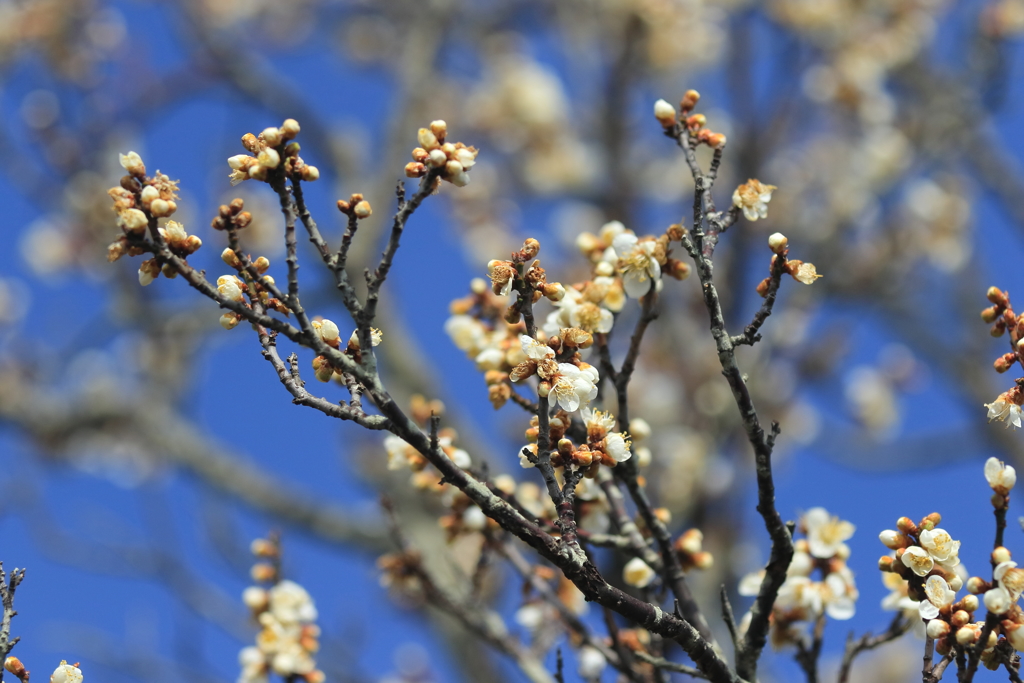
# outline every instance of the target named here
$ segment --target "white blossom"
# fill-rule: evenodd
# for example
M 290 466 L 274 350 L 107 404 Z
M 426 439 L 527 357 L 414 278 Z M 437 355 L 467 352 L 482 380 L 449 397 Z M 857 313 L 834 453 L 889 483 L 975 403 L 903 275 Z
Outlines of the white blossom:
M 984 603 L 987 610 L 999 615 L 1003 615 L 1008 611 L 1015 601 L 1005 587 L 998 586 L 985 592 L 984 597 Z
M 83 675 L 81 671 L 78 667 L 69 664 L 63 659 L 60 664 L 53 673 L 50 678 L 50 683 L 82 683 L 83 679 Z
M 269 611 L 281 624 L 310 623 L 316 621 L 318 615 L 317 610 L 309 593 L 301 585 L 289 580 L 281 580 L 269 590 Z
M 622 433 L 613 433 L 608 434 L 605 438 L 605 452 L 614 459 L 618 463 L 624 462 L 631 457 L 630 446 L 630 441 L 624 438 Z
M 959 564 L 958 552 L 960 545 L 960 541 L 954 541 L 945 530 L 937 528 L 932 530 L 924 529 L 919 536 L 921 544 L 935 561 L 945 567 L 950 568 Z
M 1006 399 L 1004 394 L 991 403 L 983 405 L 988 408 L 987 418 L 990 422 L 994 420 L 1006 422 L 1008 428 L 1011 424 L 1016 428 L 1022 428 L 1022 417 L 1024 417 L 1024 412 L 1020 406 Z
M 767 218 L 767 204 L 771 199 L 772 193 L 777 187 L 770 185 L 766 185 L 755 179 L 750 179 L 747 183 L 741 184 L 734 192 L 732 199 L 734 206 L 741 208 L 746 218 L 751 221 Z
M 844 542 L 852 536 L 855 530 L 854 524 L 830 515 L 823 507 L 815 507 L 807 511 L 803 517 L 810 553 L 814 557 L 821 559 L 829 559 L 840 553 L 845 552 L 848 556 L 848 550 Z
M 927 550 L 918 546 L 913 546 L 906 548 L 900 560 L 918 576 L 925 576 L 934 568 L 934 560 Z
M 523 351 L 528 358 L 537 361 L 555 357 L 555 352 L 550 346 L 527 335 L 520 335 L 520 340 Z
M 984 469 L 985 477 L 988 483 L 993 490 L 1003 496 L 1008 495 L 1009 491 L 1014 487 L 1016 480 L 1016 476 L 1015 469 L 994 457 L 991 457 L 986 461 Z
M 558 373 L 551 388 L 551 394 L 562 408 L 571 413 L 586 405 L 597 396 L 596 377 L 597 371 L 590 366 L 584 369 L 568 363 L 558 363 Z
M 652 284 L 657 288 L 660 284 L 661 276 L 661 269 L 659 263 L 654 257 L 656 242 L 649 239 L 640 241 L 635 234 L 621 233 L 614 238 L 613 248 L 619 262 L 619 268 L 623 278 L 623 286 L 627 295 L 632 298 L 639 299 L 650 291 Z

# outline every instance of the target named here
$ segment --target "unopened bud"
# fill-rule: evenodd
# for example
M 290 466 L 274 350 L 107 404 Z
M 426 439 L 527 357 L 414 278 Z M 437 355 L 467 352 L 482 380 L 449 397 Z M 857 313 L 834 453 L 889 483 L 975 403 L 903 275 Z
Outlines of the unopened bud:
M 417 178 L 422 177 L 427 172 L 424 164 L 420 162 L 411 162 L 406 165 L 404 170 L 406 177 L 413 178 Z
M 1007 305 L 1007 298 L 1005 293 L 997 287 L 992 286 L 987 290 L 986 295 L 987 299 L 992 303 L 998 306 L 1005 308 Z
M 317 167 L 309 165 L 305 165 L 302 167 L 301 176 L 303 181 L 312 182 L 318 180 L 320 176 L 320 173 Z
M 769 236 L 768 244 L 771 251 L 776 254 L 782 254 L 788 246 L 788 239 L 783 234 L 776 232 Z
M 270 266 L 270 260 L 263 256 L 259 256 L 253 264 L 259 274 L 263 274 L 266 273 Z
M 950 631 L 950 625 L 946 622 L 940 619 L 932 619 L 927 624 L 926 629 L 928 637 L 936 640 L 940 640 L 946 637 Z
M 534 259 L 539 254 L 540 246 L 539 241 L 534 238 L 527 238 L 524 242 L 521 252 L 523 256 L 524 260 Z
M 900 517 L 897 521 L 897 527 L 902 533 L 910 535 L 917 535 L 918 531 L 917 525 L 908 517 Z
M 771 278 L 766 278 L 760 282 L 756 288 L 757 294 L 763 298 L 766 298 L 771 282 Z
M 429 129 L 425 128 L 420 128 L 417 137 L 419 145 L 429 151 L 438 148 L 440 145 L 436 135 Z
M 700 95 L 696 90 L 690 89 L 684 95 L 681 100 L 680 107 L 683 113 L 687 113 L 693 109 L 699 101 Z
M 433 167 L 438 168 L 446 165 L 447 161 L 447 156 L 441 149 L 433 149 L 429 155 L 428 162 Z
M 999 316 L 1000 312 L 997 306 L 993 306 L 983 309 L 981 312 L 981 317 L 984 322 L 989 323 L 994 323 Z
M 1011 369 L 1016 361 L 1016 354 L 1012 353 L 1007 353 L 996 359 L 993 364 L 994 369 L 999 373 L 1004 373 Z
M 281 127 L 281 131 L 285 139 L 291 139 L 297 136 L 300 131 L 300 124 L 294 119 L 289 118 L 284 121 Z
M 369 202 L 363 199 L 356 204 L 353 210 L 354 214 L 360 219 L 364 219 L 372 215 L 372 208 Z
M 433 133 L 438 142 L 443 143 L 447 134 L 447 123 L 443 120 L 436 120 L 431 122 L 429 127 L 431 132 Z
M 271 147 L 277 147 L 283 140 L 282 130 L 272 127 L 267 128 L 260 134 L 265 144 Z
M 994 564 L 998 564 L 1011 561 L 1012 557 L 1010 552 L 1006 547 L 1000 546 L 992 550 L 991 559 Z
M 690 265 L 680 260 L 671 258 L 666 261 L 666 265 L 665 269 L 670 276 L 680 281 L 687 279 L 691 273 Z
M 967 592 L 973 595 L 981 594 L 987 591 L 992 586 L 981 577 L 974 576 L 969 578 L 966 583 Z
M 658 99 L 654 105 L 654 116 L 663 127 L 667 129 L 673 127 L 676 123 L 677 117 L 677 113 L 674 107 L 664 99 Z
M 262 583 L 273 581 L 276 577 L 276 571 L 273 565 L 266 563 L 255 563 L 251 569 L 251 576 L 254 581 Z

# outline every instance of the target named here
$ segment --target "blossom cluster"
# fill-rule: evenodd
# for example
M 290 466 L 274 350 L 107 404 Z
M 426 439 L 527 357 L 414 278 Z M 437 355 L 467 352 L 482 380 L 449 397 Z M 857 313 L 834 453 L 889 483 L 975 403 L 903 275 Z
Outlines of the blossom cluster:
M 779 647 L 800 642 L 803 636 L 803 624 L 815 622 L 822 614 L 837 620 L 847 620 L 854 616 L 858 594 L 852 572 L 846 564 L 851 551 L 845 542 L 853 535 L 855 528 L 851 523 L 829 514 L 823 507 L 815 507 L 807 511 L 800 519 L 799 526 L 805 537 L 794 542 L 795 552 L 771 612 L 771 636 L 773 645 Z M 743 577 L 739 585 L 739 594 L 747 596 L 757 596 L 766 572 L 762 570 Z M 740 627 L 745 630 L 751 617 L 749 612 Z
M 419 129 L 417 138 L 420 146 L 411 151 L 413 160 L 405 166 L 406 177 L 417 178 L 425 176 L 432 169 L 437 169 L 438 178 L 449 182 L 458 187 L 469 185 L 470 179 L 468 172 L 475 164 L 478 151 L 475 147 L 467 146 L 460 142 L 456 143 L 447 142 L 447 123 L 441 119 L 430 123 L 429 127 Z
M 987 292 L 987 298 L 992 305 L 981 312 L 982 321 L 993 324 L 990 332 L 995 338 L 1009 333 L 1012 350 L 997 358 L 994 363 L 995 370 L 1000 373 L 1005 373 L 1018 363 L 1024 364 L 1024 315 L 1018 316 L 1014 311 L 1010 302 L 1009 294 L 995 287 L 990 287 Z M 1024 416 L 1024 386 L 1024 377 L 1016 380 L 1015 385 L 1002 393 L 992 402 L 984 405 L 988 410 L 988 419 L 1002 421 L 1021 429 Z
M 307 683 L 322 683 L 325 679 L 323 672 L 317 669 L 314 657 L 319 648 L 320 627 L 316 624 L 318 613 L 310 594 L 300 585 L 280 577 L 280 545 L 275 537 L 258 539 L 252 543 L 252 551 L 258 562 L 253 566 L 252 577 L 259 584 L 245 588 L 242 598 L 261 628 L 255 639 L 255 645 L 243 648 L 239 653 L 240 673 L 237 683 L 266 683 L 269 674 L 274 673 L 287 680 L 301 680 Z
M 319 179 L 319 171 L 315 166 L 307 165 L 299 155 L 300 145 L 293 140 L 301 130 L 299 123 L 293 119 L 286 119 L 280 127 L 267 127 L 258 136 L 247 132 L 241 139 L 242 146 L 251 154 L 241 154 L 230 157 L 227 162 L 232 170 L 228 177 L 232 187 L 248 179 L 267 181 L 277 169 L 282 169 L 285 176 L 296 180 L 313 181 Z
M 178 183 L 159 171 L 152 176 L 147 176 L 145 164 L 138 153 L 132 151 L 120 155 L 120 164 L 128 173 L 121 178 L 119 185 L 107 191 L 113 202 L 113 210 L 117 217 L 116 224 L 122 231 L 122 235 L 107 247 L 107 258 L 110 263 L 116 261 L 125 255 L 136 256 L 146 252 L 145 234 L 151 223 L 155 225 L 157 220 L 171 216 L 177 209 Z M 178 221 L 168 220 L 156 229 L 160 240 L 175 256 L 185 259 L 197 251 L 202 245 L 202 241 L 197 235 L 189 235 Z M 177 277 L 177 271 L 169 262 L 162 265 L 154 258 L 141 262 L 138 274 L 140 283 L 144 286 L 153 282 L 161 273 L 169 278 Z
M 723 149 L 727 141 L 726 136 L 721 133 L 717 133 L 706 127 L 707 121 L 705 115 L 692 113 L 700 99 L 699 93 L 692 89 L 687 91 L 681 99 L 678 113 L 673 105 L 663 99 L 656 101 L 654 108 L 654 116 L 667 132 L 673 133 L 678 126 L 682 126 L 697 142 L 718 150 Z

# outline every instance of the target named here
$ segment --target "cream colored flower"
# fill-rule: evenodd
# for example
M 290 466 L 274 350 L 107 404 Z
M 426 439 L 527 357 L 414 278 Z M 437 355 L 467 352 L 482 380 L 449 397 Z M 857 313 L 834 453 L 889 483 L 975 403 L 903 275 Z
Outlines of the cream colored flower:
M 733 205 L 741 209 L 748 220 L 753 221 L 767 217 L 767 204 L 771 200 L 772 192 L 777 188 L 772 185 L 766 185 L 755 179 L 749 179 L 748 182 L 737 187 L 732 197 Z
M 906 566 L 919 576 L 925 576 L 934 568 L 934 560 L 927 550 L 918 546 L 911 546 L 906 549 L 903 554 L 901 560 L 905 566 Z
M 805 528 L 811 556 L 821 559 L 829 559 L 840 553 L 845 552 L 848 556 L 848 550 L 844 542 L 852 536 L 855 530 L 854 524 L 830 515 L 823 507 L 816 507 L 807 511 L 803 518 L 803 524 Z
M 921 544 L 928 552 L 935 561 L 945 567 L 950 568 L 959 564 L 958 552 L 960 545 L 960 541 L 954 541 L 945 530 L 937 528 L 932 530 L 923 530 L 920 534 Z
M 994 420 L 1006 422 L 1008 428 L 1011 424 L 1016 428 L 1021 428 L 1024 416 L 1024 412 L 1020 406 L 1008 400 L 1005 393 L 998 397 L 995 401 L 984 405 L 988 409 L 988 413 L 987 417 L 990 422 Z
M 604 440 L 604 449 L 606 453 L 619 463 L 626 461 L 631 457 L 630 446 L 630 441 L 621 433 L 609 433 Z
M 990 457 L 985 464 L 984 471 L 986 479 L 992 489 L 1001 495 L 1006 496 L 1014 486 L 1016 481 L 1016 476 L 1015 469 L 994 457 Z
M 523 351 L 527 357 L 532 360 L 539 361 L 548 358 L 554 358 L 556 354 L 550 346 L 527 335 L 520 335 L 520 340 Z
M 582 406 L 588 405 L 597 395 L 597 371 L 591 365 L 584 369 L 568 363 L 558 363 L 558 373 L 551 387 L 551 394 L 562 408 L 568 412 L 574 412 Z
M 81 671 L 78 667 L 69 664 L 63 659 L 60 664 L 53 673 L 50 678 L 50 683 L 82 683 L 83 679 L 83 675 Z
M 953 604 L 956 595 L 943 577 L 933 575 L 928 577 L 925 583 L 925 593 L 928 598 L 920 603 L 919 610 L 921 618 L 926 620 L 936 618 L 942 609 Z
M 639 240 L 636 235 L 623 232 L 616 236 L 612 244 L 615 253 L 618 259 L 619 270 L 622 275 L 625 293 L 631 298 L 638 299 L 647 294 L 651 289 L 652 285 L 657 289 L 661 281 L 661 268 L 654 256 L 657 243 L 652 239 Z
M 269 590 L 269 610 L 276 620 L 283 624 L 313 623 L 318 616 L 317 610 L 310 595 L 301 585 L 289 580 L 281 580 Z
M 797 281 L 806 285 L 812 284 L 823 275 L 817 273 L 816 268 L 812 263 L 804 262 L 791 262 L 791 264 L 796 266 L 790 270 L 791 276 Z

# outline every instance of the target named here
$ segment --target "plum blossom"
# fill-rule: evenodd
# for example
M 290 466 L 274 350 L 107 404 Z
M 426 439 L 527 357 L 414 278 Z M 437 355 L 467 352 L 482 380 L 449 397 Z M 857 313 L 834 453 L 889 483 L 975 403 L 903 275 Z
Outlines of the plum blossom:
M 647 586 L 653 581 L 656 576 L 656 572 L 645 562 L 640 557 L 635 557 L 626 564 L 623 570 L 623 579 L 625 583 L 631 586 L 642 588 Z
M 909 568 L 918 576 L 926 576 L 933 568 L 935 563 L 931 555 L 923 548 L 916 545 L 906 548 L 901 558 L 902 563 Z
M 561 408 L 571 413 L 586 405 L 597 396 L 597 388 L 598 374 L 596 369 L 588 365 L 584 369 L 569 363 L 558 363 L 558 370 L 551 387 L 551 393 Z
M 994 457 L 990 457 L 985 464 L 984 471 L 986 479 L 992 489 L 997 493 L 1004 496 L 1008 495 L 1014 486 L 1016 481 L 1016 476 L 1015 469 Z
M 652 284 L 657 288 L 661 282 L 661 268 L 654 254 L 658 243 L 651 239 L 639 240 L 635 234 L 627 233 L 621 233 L 614 238 L 612 247 L 618 259 L 619 269 L 622 275 L 624 288 L 627 295 L 632 298 L 639 299 L 650 291 Z
M 961 542 L 952 539 L 948 532 L 942 529 L 921 530 L 920 537 L 921 546 L 925 549 L 935 562 L 946 568 L 953 568 L 960 563 L 958 553 Z
M 844 542 L 852 536 L 855 530 L 854 524 L 830 515 L 823 507 L 816 507 L 807 511 L 802 519 L 806 532 L 810 555 L 820 559 L 828 559 L 837 555 L 848 556 L 849 550 Z
M 520 340 L 523 351 L 528 359 L 539 361 L 548 358 L 554 358 L 556 354 L 554 350 L 546 344 L 535 339 L 527 335 L 520 335 Z
M 956 594 L 950 587 L 946 580 L 940 576 L 932 575 L 925 581 L 925 592 L 927 599 L 920 602 L 919 611 L 921 618 L 927 620 L 936 618 L 942 609 L 953 604 Z
M 763 184 L 758 179 L 749 179 L 747 183 L 742 184 L 735 189 L 732 200 L 734 206 L 742 209 L 744 215 L 748 220 L 753 221 L 767 217 L 767 205 L 776 186 Z
M 1003 393 L 994 401 L 983 406 L 989 409 L 987 416 L 989 421 L 1005 421 L 1008 428 L 1011 424 L 1016 428 L 1021 428 L 1024 415 L 1021 406 L 1012 401 L 1008 400 L 1007 393 Z
M 52 674 L 50 679 L 51 683 L 82 683 L 83 679 L 83 675 L 81 671 L 78 667 L 69 664 L 63 659 L 60 664 Z

